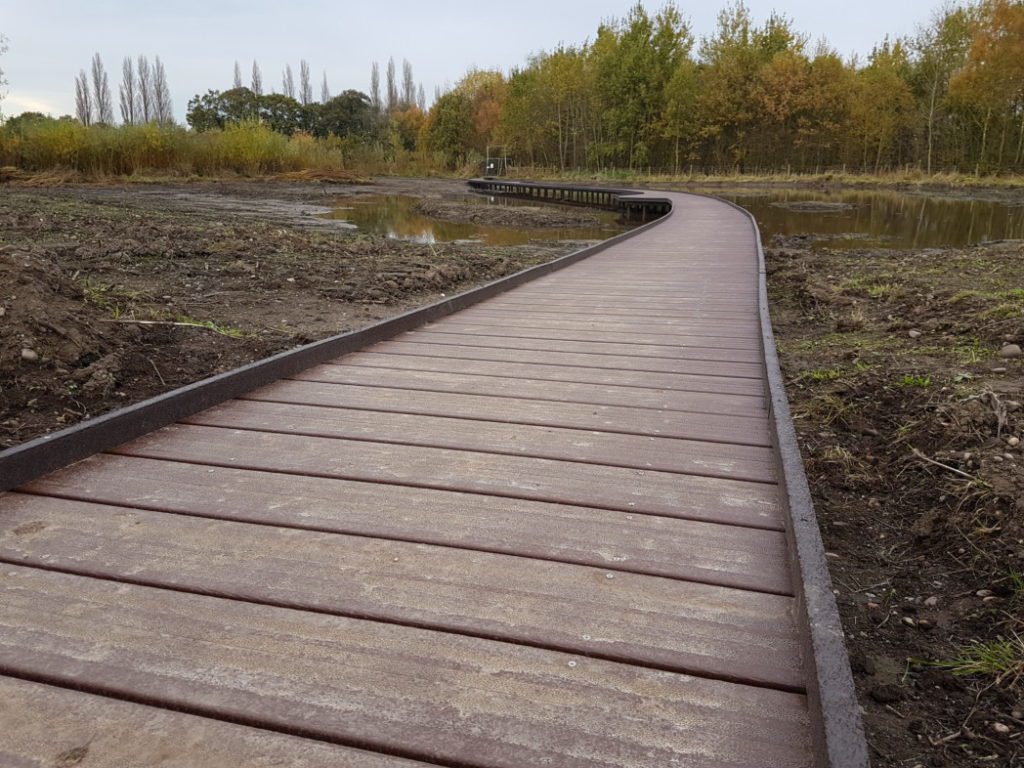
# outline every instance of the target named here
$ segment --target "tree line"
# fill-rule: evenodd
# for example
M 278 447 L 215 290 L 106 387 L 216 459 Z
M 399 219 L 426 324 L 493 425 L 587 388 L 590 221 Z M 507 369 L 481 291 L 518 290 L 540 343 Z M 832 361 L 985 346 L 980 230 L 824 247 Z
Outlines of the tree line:
M 152 64 L 145 55 L 139 55 L 136 61 L 126 56 L 122 62 L 122 80 L 118 87 L 121 122 L 126 125 L 136 125 L 154 122 L 162 124 L 173 123 L 173 107 L 165 69 L 158 55 Z M 96 124 L 110 126 L 115 124 L 114 106 L 107 74 L 100 53 L 94 53 L 88 75 L 83 68 L 75 80 L 75 115 L 77 120 L 85 126 Z
M 743 3 L 733 3 L 720 13 L 715 32 L 697 42 L 677 7 L 669 2 L 653 17 L 637 4 L 624 20 L 601 24 L 593 41 L 540 54 L 504 79 L 498 72 L 485 79 L 486 93 L 470 87 L 464 95 L 474 102 L 462 130 L 471 135 L 492 122 L 480 112 L 500 114 L 485 140 L 506 143 L 520 162 L 567 169 L 624 168 L 682 172 L 688 169 L 755 172 L 776 170 L 811 171 L 843 167 L 874 172 L 911 165 L 926 170 L 989 172 L 1024 170 L 1024 1 L 983 0 L 943 7 L 911 37 L 882 40 L 865 59 L 844 59 L 823 40 L 813 45 L 787 17 L 774 13 L 759 24 Z
M 408 168 L 472 166 L 497 146 L 518 165 L 572 171 L 748 173 L 849 171 L 875 172 L 912 167 L 927 172 L 1024 172 L 1024 0 L 964 0 L 941 7 L 910 36 L 882 39 L 866 57 L 843 57 L 824 40 L 812 43 L 788 17 L 775 13 L 757 20 L 741 1 L 721 10 L 714 31 L 698 40 L 679 8 L 670 0 L 654 14 L 637 3 L 624 18 L 600 23 L 592 40 L 539 53 L 511 71 L 471 70 L 453 87 L 436 91 L 430 107 L 408 61 L 371 65 L 369 93 L 350 88 L 333 95 L 324 72 L 316 99 L 311 66 L 303 59 L 297 73 L 286 65 L 278 88 L 266 88 L 262 70 L 254 60 L 246 85 L 240 64 L 235 62 L 231 89 L 197 95 L 189 101 L 186 120 L 193 133 L 202 134 L 250 124 L 289 138 L 327 141 L 326 150 L 343 148 L 343 156 L 360 158 L 364 169 L 375 163 Z M 119 98 L 121 122 L 130 125 L 173 122 L 163 63 L 140 57 L 123 61 Z M 76 115 L 82 125 L 111 125 L 116 122 L 108 77 L 98 53 L 76 79 Z

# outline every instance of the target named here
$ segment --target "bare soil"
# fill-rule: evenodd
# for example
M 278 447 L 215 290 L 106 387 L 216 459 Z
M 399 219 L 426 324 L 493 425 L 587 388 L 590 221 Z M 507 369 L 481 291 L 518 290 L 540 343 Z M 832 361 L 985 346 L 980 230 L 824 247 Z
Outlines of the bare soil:
M 591 209 L 553 205 L 524 205 L 488 206 L 453 200 L 427 198 L 417 202 L 416 209 L 423 214 L 440 220 L 496 226 L 517 226 L 533 228 L 555 228 L 601 226 L 602 220 Z
M 790 238 L 774 242 L 767 255 L 773 320 L 788 391 L 830 563 L 875 766 L 1024 766 L 1024 528 L 1024 362 L 999 356 L 1006 344 L 1024 342 L 1024 244 L 1019 242 L 943 251 L 827 250 L 808 238 Z
M 313 215 L 340 194 L 416 193 L 430 197 L 466 193 L 462 182 L 397 180 L 362 186 L 275 182 L 241 182 L 140 186 L 67 186 L 54 189 L 22 189 L 5 185 L 0 201 L 0 448 L 12 446 L 81 420 L 301 344 L 353 329 L 559 256 L 577 246 L 551 243 L 520 247 L 490 247 L 477 244 L 422 245 L 366 236 Z

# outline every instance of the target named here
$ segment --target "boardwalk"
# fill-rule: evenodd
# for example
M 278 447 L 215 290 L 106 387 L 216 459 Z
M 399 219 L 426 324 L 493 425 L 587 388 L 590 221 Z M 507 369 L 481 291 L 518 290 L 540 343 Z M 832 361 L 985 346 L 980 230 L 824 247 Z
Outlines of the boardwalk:
M 843 660 L 835 668 L 836 627 L 814 628 L 816 611 L 835 613 L 827 583 L 803 584 L 818 552 L 793 523 L 763 354 L 758 249 L 747 215 L 713 199 L 672 194 L 670 217 L 611 248 L 449 316 L 258 388 L 0 495 L 0 764 L 118 766 L 560 766 L 584 768 L 865 765 Z

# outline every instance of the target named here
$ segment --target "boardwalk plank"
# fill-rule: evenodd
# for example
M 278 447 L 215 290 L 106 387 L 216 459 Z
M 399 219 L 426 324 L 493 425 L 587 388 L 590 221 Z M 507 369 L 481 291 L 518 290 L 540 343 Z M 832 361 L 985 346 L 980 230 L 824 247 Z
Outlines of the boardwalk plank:
M 9 566 L 4 568 L 0 606 L 0 667 L 23 676 L 42 676 L 87 690 L 97 686 L 161 703 L 284 729 L 298 725 L 307 733 L 428 761 L 509 768 L 556 765 L 566 768 L 615 768 L 683 764 L 694 768 L 769 764 L 779 768 L 810 767 L 807 704 L 802 696 L 462 636 L 179 593 Z
M 677 439 L 473 421 L 461 419 L 375 412 L 236 399 L 185 419 L 182 423 L 304 435 L 478 451 L 505 455 L 524 456 L 763 482 L 775 482 L 773 457 L 769 448 L 681 440 Z
M 241 399 L 247 399 L 448 417 L 541 426 L 547 426 L 706 441 L 766 446 L 770 444 L 766 418 L 632 408 L 627 406 L 607 406 L 440 392 L 428 392 L 395 388 L 358 386 L 294 380 L 284 380 L 243 395 Z
M 471 359 L 467 360 L 450 357 L 389 353 L 378 345 L 372 351 L 356 353 L 340 358 L 337 362 L 345 365 L 490 376 L 508 378 L 513 370 L 517 376 L 540 381 L 560 381 L 574 383 L 730 394 L 739 394 L 764 397 L 764 389 L 760 379 L 645 371 L 630 368 L 619 370 L 602 367 L 575 366 L 566 363 L 554 364 L 509 360 L 507 356 L 502 360 Z
M 499 378 L 427 371 L 395 371 L 343 365 L 321 365 L 294 375 L 293 380 L 353 385 L 387 387 L 424 391 L 511 397 L 601 405 L 613 405 L 652 409 L 766 417 L 764 398 L 760 396 L 662 390 L 646 390 L 629 387 L 529 380 L 525 378 Z M 517 366 L 508 366 L 510 376 L 518 376 Z
M 784 594 L 792 594 L 785 540 L 783 533 L 646 515 L 637 515 L 593 508 L 428 489 L 306 477 L 299 483 L 289 475 L 102 454 L 26 486 L 33 493 L 185 514 L 474 549 Z
M 582 505 L 775 530 L 783 529 L 776 486 L 766 484 L 693 476 L 681 480 L 679 475 L 659 472 L 442 449 L 403 446 L 175 424 L 114 450 L 118 454 L 287 473 L 298 476 L 335 477 Z
M 385 621 L 526 644 L 682 672 L 794 690 L 803 688 L 799 646 L 792 615 L 792 598 L 587 567 L 434 546 L 221 521 L 17 494 L 7 501 L 0 536 L 0 557 L 10 562 L 68 570 L 75 573 L 303 609 Z
M 0 723 L 3 727 L 3 737 L 0 741 L 0 764 L 11 768 L 43 766 L 97 768 L 139 768 L 155 766 L 162 768 L 218 768 L 229 766 L 253 768 L 427 768 L 427 764 L 220 721 L 67 689 L 0 676 Z
M 539 350 L 526 350 L 504 347 L 500 342 L 490 347 L 403 341 L 386 341 L 372 347 L 375 353 L 394 355 L 402 354 L 459 359 L 573 367 L 634 372 L 638 375 L 645 373 L 683 374 L 723 379 L 745 378 L 755 380 L 751 383 L 761 388 L 761 365 L 754 363 L 735 363 L 633 356 L 558 352 Z

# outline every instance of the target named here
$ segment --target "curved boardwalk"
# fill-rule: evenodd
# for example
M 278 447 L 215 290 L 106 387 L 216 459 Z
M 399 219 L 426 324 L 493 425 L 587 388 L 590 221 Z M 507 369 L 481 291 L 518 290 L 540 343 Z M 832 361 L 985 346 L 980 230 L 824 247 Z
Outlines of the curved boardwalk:
M 765 376 L 756 236 L 745 213 L 712 199 L 666 193 L 674 208 L 666 220 L 589 258 L 449 316 L 251 391 L 0 495 L 0 764 L 375 766 L 797 767 L 864 764 L 855 715 L 844 711 L 850 744 L 835 746 L 806 605 L 832 595 L 808 597 L 801 579 Z

